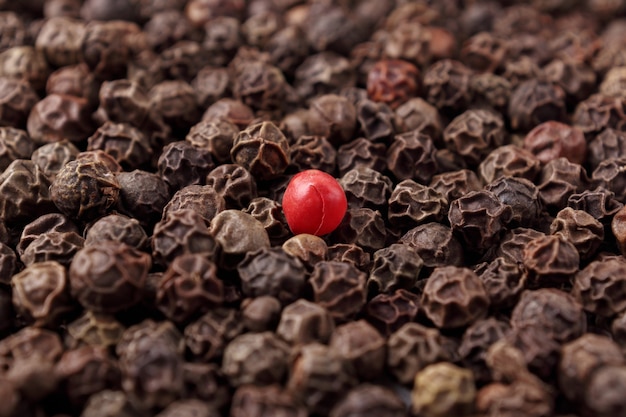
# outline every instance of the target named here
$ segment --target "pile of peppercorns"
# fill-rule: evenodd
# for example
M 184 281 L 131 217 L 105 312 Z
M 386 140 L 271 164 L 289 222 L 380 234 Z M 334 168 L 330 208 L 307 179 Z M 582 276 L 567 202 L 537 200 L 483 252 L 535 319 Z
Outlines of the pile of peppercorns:
M 0 417 L 451 417 L 626 417 L 626 15 L 626 0 L 19 0 L 0 0 Z M 320 193 L 316 213 L 298 213 L 300 200 L 287 192 L 285 216 L 282 205 L 286 188 L 295 175 L 311 169 L 330 174 L 344 190 L 347 212 L 333 230 L 336 213 Z

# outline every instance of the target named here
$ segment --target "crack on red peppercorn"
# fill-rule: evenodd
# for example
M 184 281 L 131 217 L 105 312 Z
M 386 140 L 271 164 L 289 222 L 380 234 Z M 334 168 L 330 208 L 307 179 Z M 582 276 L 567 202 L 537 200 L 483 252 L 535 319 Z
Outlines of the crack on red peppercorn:
M 317 236 L 320 230 L 325 223 L 326 211 L 325 199 L 323 198 L 322 194 L 313 183 L 311 186 L 315 191 L 317 194 L 322 206 L 321 209 L 321 216 L 320 221 L 315 231 L 314 235 L 316 235 Z

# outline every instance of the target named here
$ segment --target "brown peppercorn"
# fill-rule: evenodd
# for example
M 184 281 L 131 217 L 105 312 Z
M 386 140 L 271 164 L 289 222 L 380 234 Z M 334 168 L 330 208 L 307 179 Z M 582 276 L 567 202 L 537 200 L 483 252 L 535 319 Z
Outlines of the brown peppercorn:
M 326 260 L 332 261 L 347 262 L 352 264 L 360 270 L 365 272 L 370 270 L 371 262 L 371 257 L 369 253 L 365 251 L 359 246 L 353 243 L 348 244 L 338 243 L 339 244 L 332 245 L 328 247 L 327 258 Z
M 82 21 L 64 17 L 55 17 L 45 21 L 36 39 L 35 46 L 43 52 L 48 62 L 55 67 L 60 67 L 79 63 L 82 57 L 81 46 L 86 33 L 86 23 Z
M 387 165 L 389 169 L 394 175 L 397 180 L 401 180 L 412 179 L 420 183 L 429 183 L 438 170 L 438 166 L 435 156 L 436 149 L 431 138 L 419 130 L 414 130 L 402 134 L 396 135 L 390 145 L 387 151 Z
M 502 203 L 511 207 L 512 215 L 508 225 L 529 227 L 536 223 L 540 217 L 543 208 L 538 197 L 538 189 L 533 183 L 523 178 L 504 176 L 487 185 L 484 189 L 493 193 Z
M 247 169 L 253 176 L 259 180 L 266 180 L 274 178 L 283 173 L 290 163 L 289 150 L 289 145 L 286 138 L 277 126 L 270 122 L 263 122 L 261 123 L 252 125 L 239 133 L 235 139 L 231 152 L 231 157 L 234 162 Z
M 491 32 L 481 32 L 475 34 L 467 39 L 462 46 L 460 53 L 460 60 L 470 68 L 478 72 L 495 72 L 496 69 L 499 69 L 506 56 L 508 45 L 505 39 Z
M 377 103 L 368 99 L 361 99 L 356 103 L 357 119 L 360 129 L 365 137 L 372 141 L 386 141 L 396 133 L 396 129 L 395 114 L 387 104 L 383 103 Z
M 27 160 L 17 159 L 10 164 L 0 175 L 0 216 L 8 224 L 14 224 L 25 223 L 43 214 L 54 211 L 54 206 L 48 190 L 50 183 L 48 179 L 34 162 Z
M 540 199 L 546 208 L 553 212 L 557 212 L 566 206 L 568 198 L 573 194 L 579 192 L 590 183 L 584 168 L 561 157 L 550 161 L 543 167 L 540 175 L 537 181 L 538 185 Z
M 116 348 L 116 352 L 119 357 L 119 363 L 122 374 L 122 388 L 129 396 L 133 404 L 141 410 L 148 410 L 156 408 L 163 408 L 182 396 L 184 388 L 182 348 L 183 349 L 182 337 L 172 323 L 168 321 L 157 323 L 148 319 L 127 329 Z
M 406 416 L 405 406 L 398 393 L 389 388 L 380 385 L 366 384 L 361 384 L 349 391 L 342 400 L 337 403 L 330 412 L 329 417 L 344 417 L 357 415 L 363 417 L 402 417 Z
M 386 22 L 388 28 L 388 35 L 386 32 L 385 41 L 382 50 L 383 55 L 392 58 L 400 58 L 412 61 L 418 65 L 423 66 L 432 60 L 432 53 L 430 49 L 431 35 L 430 29 L 423 24 L 427 22 L 414 21 L 405 21 L 406 16 L 404 13 L 417 12 L 413 10 L 405 10 L 410 7 L 407 3 L 404 10 L 402 8 L 396 9 Z M 394 20 L 394 13 L 396 17 Z
M 624 172 L 624 167 L 626 164 L 626 157 L 621 157 L 619 158 L 610 158 L 600 163 L 592 173 L 592 182 L 605 188 L 615 194 L 615 198 L 622 203 L 626 202 L 626 175 Z
M 339 183 L 344 190 L 348 201 L 348 207 L 355 209 L 360 208 L 370 208 L 374 210 L 385 210 L 389 196 L 391 192 L 392 182 L 388 177 L 372 169 L 365 167 L 358 167 L 347 172 L 339 179 Z
M 334 94 L 326 94 L 314 98 L 309 105 L 309 113 L 307 122 L 308 128 L 310 134 L 324 136 L 335 146 L 339 146 L 348 142 L 351 140 L 356 129 L 357 115 L 355 107 L 347 98 Z
M 110 355 L 106 348 L 99 346 L 83 346 L 76 349 L 66 351 L 61 357 L 54 370 L 60 381 L 61 388 L 73 407 L 80 408 L 85 405 L 90 396 L 107 388 L 119 388 L 121 376 L 117 363 Z
M 190 209 L 180 209 L 171 212 L 155 226 L 151 242 L 154 261 L 165 266 L 169 265 L 176 257 L 185 254 L 200 254 L 211 260 L 216 259 L 216 255 L 218 248 L 218 244 L 215 237 L 209 233 L 207 225 L 201 215 Z
M 275 330 L 280 318 L 282 306 L 279 300 L 274 297 L 268 296 L 262 296 L 250 299 L 249 298 L 242 301 L 241 310 L 243 324 L 246 329 L 253 332 L 259 332 Z
M 93 126 L 91 122 L 91 110 L 86 99 L 72 96 L 56 94 L 50 94 L 34 105 L 29 115 L 27 123 L 27 129 L 31 138 L 37 143 L 42 144 L 59 141 L 65 139 L 69 140 L 76 143 L 81 141 L 93 133 Z
M 356 208 L 352 209 L 348 209 L 342 221 L 338 227 L 331 235 L 332 240 L 348 243 L 353 243 L 362 247 L 364 251 L 372 252 L 384 247 L 387 237 L 387 232 L 385 228 L 384 219 L 379 211 L 368 208 Z
M 330 339 L 329 346 L 331 350 L 343 360 L 351 364 L 357 377 L 361 381 L 373 380 L 381 376 L 385 367 L 386 349 L 386 341 L 374 327 L 364 320 L 359 320 L 340 325 L 334 330 Z
M 474 270 L 478 275 L 482 282 L 489 297 L 491 306 L 495 308 L 512 308 L 517 302 L 526 285 L 527 275 L 527 271 L 517 262 L 512 261 L 509 257 L 497 256 L 493 261 L 477 266 Z
M 106 22 L 94 21 L 90 22 L 86 25 L 84 36 L 81 43 L 82 60 L 87 64 L 92 71 L 98 78 L 109 79 L 120 78 L 126 74 L 127 64 L 131 54 L 131 38 L 141 32 L 140 28 L 137 24 L 127 21 L 114 20 Z
M 325 94 L 330 94 L 341 88 L 354 86 L 356 81 L 356 76 L 352 67 L 348 59 L 336 53 L 329 51 L 324 51 L 307 57 L 296 69 L 295 73 L 294 86 L 299 96 L 306 100 Z
M 549 363 L 543 363 L 542 353 L 549 349 L 558 349 L 559 345 L 573 340 L 581 336 L 586 330 L 587 326 L 586 317 L 582 307 L 572 296 L 560 290 L 549 288 L 544 288 L 533 291 L 525 291 L 511 314 L 511 325 L 514 332 L 513 338 L 514 342 L 524 355 L 526 362 L 535 373 L 539 370 L 543 374 L 549 375 L 558 358 L 551 357 Z M 545 369 L 540 368 L 543 364 L 547 365 Z M 548 352 L 551 356 L 554 352 Z
M 601 368 L 591 376 L 590 380 L 584 393 L 583 401 L 590 414 L 599 417 L 607 417 L 614 416 L 626 413 L 626 366 L 606 366 Z
M 267 232 L 271 242 L 273 245 L 282 244 L 291 233 L 289 231 L 286 219 L 282 210 L 282 206 L 276 201 L 266 197 L 257 197 L 251 201 L 249 206 L 245 209 L 243 211 L 253 216 L 254 218 L 262 223 Z
M 238 210 L 224 210 L 217 215 L 212 221 L 210 227 L 210 233 L 221 247 L 219 266 L 228 269 L 235 269 L 239 263 L 243 260 L 247 253 L 271 247 L 268 235 L 261 222 L 260 222 L 250 215 Z M 265 271 L 267 274 L 271 271 Z
M 69 270 L 71 293 L 84 307 L 95 312 L 112 313 L 121 311 L 134 305 L 140 301 L 148 272 L 151 266 L 150 256 L 135 249 L 123 243 L 111 241 L 105 241 L 96 246 L 88 246 L 78 251 L 72 260 Z
M 508 111 L 512 128 L 516 130 L 528 131 L 541 123 L 551 120 L 561 121 L 565 119 L 565 93 L 561 87 L 555 84 L 535 78 L 521 82 L 513 91 L 509 102 Z
M 24 401 L 36 403 L 57 389 L 58 381 L 54 373 L 54 367 L 63 352 L 63 348 L 59 336 L 51 331 L 28 326 L 3 339 L 0 345 L 0 362 L 3 368 L 3 378 L 14 386 L 20 393 Z
M 327 260 L 328 256 L 328 246 L 324 240 L 320 237 L 308 234 L 299 234 L 288 239 L 283 243 L 282 248 L 285 252 L 293 257 L 297 257 L 304 265 L 309 270 L 313 268 L 315 264 L 321 261 Z
M 206 66 L 199 70 L 195 78 L 190 82 L 195 92 L 198 105 L 202 108 L 207 108 L 228 94 L 230 86 L 230 76 L 229 72 L 226 68 L 218 67 Z
M 365 307 L 364 316 L 383 336 L 388 336 L 397 330 L 405 324 L 414 320 L 418 314 L 419 308 L 419 297 L 416 295 L 404 289 L 399 289 L 392 293 L 385 293 L 379 294 L 371 299 Z
M 562 87 L 566 94 L 566 103 L 569 108 L 573 108 L 578 102 L 582 101 L 591 95 L 594 91 L 596 87 L 597 77 L 595 72 L 586 64 L 573 61 L 571 57 L 563 56 L 553 60 L 542 68 L 542 72 L 547 80 Z M 600 92 L 604 93 L 601 87 Z
M 136 169 L 141 168 L 151 161 L 152 155 L 152 150 L 149 142 L 146 136 L 138 129 L 127 123 L 114 123 L 107 120 L 88 140 L 88 150 L 101 150 L 112 156 L 125 170 L 130 171 Z
M 293 345 L 305 345 L 314 342 L 327 343 L 329 340 L 335 328 L 335 324 L 329 311 L 319 305 L 303 299 L 299 299 L 283 309 L 276 333 L 284 340 Z
M 448 202 L 443 195 L 431 187 L 424 186 L 410 179 L 407 179 L 397 184 L 388 200 L 388 217 L 389 221 L 392 225 L 400 227 L 405 230 L 427 222 L 440 221 L 443 219 L 448 209 Z
M 184 398 L 201 400 L 214 409 L 223 409 L 230 402 L 231 396 L 227 381 L 220 369 L 219 365 L 212 363 L 203 363 L 187 362 L 183 364 L 183 374 L 185 389 L 183 395 Z
M 281 70 L 290 80 L 294 77 L 296 68 L 309 56 L 309 46 L 303 29 L 294 25 L 286 25 L 274 33 L 268 40 L 264 49 L 269 53 L 270 62 Z
M 460 234 L 471 250 L 476 251 L 484 251 L 498 243 L 506 224 L 511 220 L 513 212 L 510 206 L 499 200 L 495 194 L 487 190 L 471 192 L 460 198 L 451 202 L 448 217 L 452 230 Z
M 157 165 L 159 174 L 163 180 L 167 183 L 171 192 L 175 192 L 188 185 L 203 184 L 207 175 L 216 167 L 208 150 L 195 147 L 187 141 L 176 141 L 166 146 L 159 157 Z
M 182 131 L 186 134 L 190 126 L 198 122 L 201 116 L 195 92 L 191 85 L 182 80 L 166 80 L 157 84 L 150 89 L 149 94 L 151 108 L 155 110 L 158 114 L 162 116 L 164 121 L 171 126 L 174 134 L 179 136 Z
M 417 323 L 411 322 L 405 324 L 389 336 L 387 348 L 387 366 L 394 377 L 402 384 L 410 384 L 414 379 L 416 374 L 427 366 L 434 363 L 450 359 L 445 351 L 443 337 L 437 329 L 429 328 Z
M 121 323 L 116 320 L 113 316 L 103 314 L 95 313 L 87 309 L 82 315 L 75 320 L 69 323 L 66 328 L 65 344 L 68 348 L 73 349 L 83 346 L 100 346 L 108 348 L 116 345 L 121 338 L 125 329 Z
M 501 113 L 505 114 L 506 110 L 511 94 L 513 87 L 510 81 L 502 76 L 490 73 L 484 73 L 474 76 L 470 82 L 470 86 L 472 90 L 475 104 L 479 107 L 485 105 L 496 110 Z
M 273 332 L 263 332 L 261 333 L 245 333 L 234 338 L 225 348 L 222 363 L 222 370 L 232 386 L 236 387 L 247 384 L 266 385 L 281 382 L 288 368 L 287 358 L 291 348 Z
M 91 108 L 96 108 L 98 104 L 98 95 L 100 87 L 100 82 L 95 77 L 86 64 L 82 63 L 77 65 L 65 66 L 60 68 L 51 73 L 46 82 L 45 88 L 48 95 L 53 94 L 66 95 L 78 97 L 86 99 Z
M 15 160 L 20 159 L 29 159 L 35 147 L 34 143 L 25 131 L 11 127 L 0 127 L 0 170 L 3 171 Z
M 400 242 L 406 244 L 415 249 L 424 262 L 424 266 L 428 268 L 434 268 L 439 266 L 452 265 L 461 266 L 463 262 L 463 248 L 457 239 L 453 234 L 450 228 L 440 223 L 433 222 L 420 225 L 408 231 L 405 235 L 401 237 Z
M 456 328 L 466 326 L 485 316 L 489 306 L 489 298 L 482 282 L 476 273 L 469 269 L 463 267 L 447 266 L 435 268 L 425 285 L 422 296 L 421 303 L 428 318 L 441 328 Z
M 395 110 L 397 123 L 399 132 L 418 131 L 430 137 L 435 141 L 439 141 L 443 130 L 443 123 L 436 107 L 419 97 L 415 97 L 410 99 L 400 106 Z
M 120 172 L 115 175 L 120 185 L 118 205 L 119 210 L 139 220 L 142 226 L 148 229 L 152 227 L 160 218 L 164 207 L 170 199 L 170 196 L 167 184 L 158 175 L 140 170 L 136 170 L 129 172 Z
M 367 81 L 367 89 L 369 98 L 377 102 L 382 102 L 388 104 L 393 110 L 407 101 L 410 97 L 415 96 L 419 88 L 419 70 L 411 63 L 403 60 L 395 59 L 378 61 L 369 71 Z
M 104 163 L 96 161 L 81 160 L 75 160 L 67 163 L 59 172 L 50 187 L 50 194 L 53 202 L 67 216 L 81 220 L 90 220 L 106 213 L 118 201 L 120 185 L 113 173 Z
M 218 164 L 223 164 L 231 162 L 230 152 L 235 138 L 240 130 L 231 122 L 224 120 L 209 120 L 205 119 L 192 126 L 185 139 L 194 146 L 199 148 L 208 150 L 211 154 L 213 160 Z
M 603 224 L 607 224 L 611 222 L 614 217 L 622 208 L 623 204 L 615 199 L 615 194 L 607 190 L 603 187 L 598 187 L 593 190 L 585 190 L 580 193 L 570 195 L 568 199 L 568 206 L 578 210 L 582 210 L 588 213 Z
M 544 164 L 561 157 L 567 158 L 571 163 L 581 164 L 584 162 L 586 154 L 586 143 L 584 135 L 580 128 L 555 121 L 548 121 L 538 125 L 528 133 L 524 139 L 524 148 L 531 152 Z
M 468 110 L 453 119 L 443 131 L 443 138 L 447 149 L 461 156 L 466 163 L 471 166 L 476 166 L 494 149 L 504 144 L 505 134 L 504 122 L 501 116 L 493 111 L 479 109 L 477 110 Z
M 241 31 L 241 23 L 237 18 L 221 16 L 213 19 L 204 26 L 204 38 L 202 42 L 202 48 L 207 54 L 206 60 L 208 64 L 218 67 L 224 66 L 232 59 L 243 42 Z
M 265 386 L 244 385 L 237 388 L 233 394 L 230 412 L 230 417 L 266 417 L 273 416 L 296 417 L 306 417 L 308 414 L 306 408 L 296 400 L 293 395 L 278 384 L 272 384 Z
M 0 34 L 0 52 L 1 52 L 14 46 L 24 45 L 26 43 L 27 35 L 27 29 L 22 17 L 16 13 L 11 11 L 3 11 L 0 15 L 0 20 L 2 31 Z
M 598 369 L 605 366 L 616 367 L 624 365 L 624 358 L 619 346 L 614 341 L 607 337 L 590 333 L 587 333 L 563 346 L 558 371 L 558 379 L 559 387 L 568 400 L 575 402 L 579 402 L 583 397 L 584 392 L 589 383 L 592 376 Z
M 350 364 L 341 359 L 330 347 L 317 343 L 303 345 L 292 362 L 286 389 L 299 401 L 306 405 L 310 413 L 328 415 L 332 407 L 343 397 L 344 393 L 354 386 L 357 382 Z
M 185 209 L 191 209 L 201 216 L 207 225 L 220 212 L 225 209 L 225 202 L 222 196 L 211 186 L 193 185 L 189 185 L 177 191 L 171 199 L 163 209 L 163 218 L 166 218 L 170 212 Z
M 587 260 L 593 258 L 596 252 L 604 240 L 604 226 L 591 215 L 583 211 L 566 207 L 558 213 L 550 227 L 550 233 L 560 237 L 574 244 L 580 255 L 581 260 Z
M 230 98 L 221 98 L 206 109 L 202 117 L 202 120 L 225 120 L 235 125 L 240 129 L 244 129 L 254 120 L 254 113 L 252 109 L 241 101 Z
M 254 109 L 270 111 L 281 109 L 284 103 L 286 93 L 286 89 L 288 85 L 281 70 L 277 67 L 260 61 L 252 61 L 238 70 L 234 78 L 232 87 L 234 97 Z
M 325 261 L 317 263 L 308 281 L 313 292 L 313 298 L 315 302 L 328 310 L 337 322 L 342 322 L 347 320 L 360 312 L 366 301 L 366 274 L 360 271 L 353 265 L 349 263 L 333 261 Z
M 626 132 L 619 131 L 612 128 L 606 128 L 589 142 L 589 150 L 588 161 L 592 169 L 595 169 L 602 162 L 610 158 L 621 158 L 626 156 Z
M 76 252 L 84 246 L 84 239 L 75 232 L 61 232 L 51 231 L 39 235 L 32 240 L 20 255 L 20 259 L 24 265 L 28 266 L 38 262 L 51 261 L 56 261 L 64 266 L 68 266 Z
M 626 310 L 626 268 L 626 264 L 621 257 L 616 257 L 604 260 L 597 260 L 590 263 L 583 269 L 577 272 L 573 281 L 574 287 L 571 294 L 582 304 L 585 310 L 602 317 L 610 318 Z
M 299 259 L 287 254 L 282 248 L 273 248 L 265 247 L 252 252 L 248 252 L 242 262 L 238 264 L 237 268 L 241 281 L 243 295 L 250 297 L 255 297 L 267 295 L 275 297 L 284 304 L 292 302 L 299 298 L 304 288 L 306 277 L 306 270 Z
M 594 94 L 578 104 L 572 116 L 572 123 L 580 128 L 585 134 L 588 140 L 600 133 L 606 128 L 612 128 L 621 131 L 626 123 L 626 97 L 619 98 L 615 97 L 611 97 L 601 94 Z
M 410 290 L 415 286 L 424 263 L 423 261 L 413 248 L 405 244 L 393 244 L 375 252 L 373 258 L 373 264 L 367 282 L 368 291 L 370 295 L 392 292 L 400 288 Z
M 488 382 L 492 380 L 491 372 L 486 363 L 488 349 L 495 343 L 505 338 L 510 329 L 508 323 L 492 317 L 477 321 L 465 331 L 458 351 L 461 358 L 461 363 L 472 371 L 475 380 L 479 383 Z
M 46 327 L 56 325 L 61 318 L 73 309 L 69 294 L 69 286 L 67 272 L 64 266 L 54 261 L 42 261 L 29 266 L 11 278 L 13 304 L 17 312 L 36 327 Z
M 32 46 L 15 46 L 0 53 L 0 76 L 23 80 L 29 82 L 35 90 L 43 89 L 50 72 L 50 68 L 43 51 Z
M 559 287 L 569 281 L 571 276 L 578 271 L 580 256 L 575 245 L 559 236 L 551 235 L 549 236 L 541 236 L 533 239 L 528 242 L 523 250 L 523 263 L 528 272 L 528 281 L 527 285 L 531 287 Z
M 116 174 L 122 172 L 122 168 L 116 160 L 112 156 L 105 152 L 101 150 L 94 150 L 81 152 L 76 156 L 76 161 L 83 162 L 96 162 L 103 163 L 112 173 Z
M 524 178 L 530 181 L 534 181 L 541 169 L 540 162 L 535 156 L 526 150 L 513 144 L 499 147 L 490 152 L 479 165 L 478 170 L 481 177 L 486 183 L 490 183 L 501 177 L 507 177 L 507 176 Z
M 470 103 L 472 99 L 472 91 L 470 85 L 470 80 L 472 77 L 472 71 L 460 62 L 449 59 L 442 59 L 434 63 L 428 68 L 424 74 L 423 81 L 424 88 L 426 92 L 427 101 L 433 105 L 442 112 L 447 113 L 457 113 L 462 109 L 467 107 Z
M 172 261 L 158 284 L 156 300 L 156 304 L 161 312 L 168 318 L 176 323 L 185 323 L 214 306 L 222 304 L 224 297 L 223 282 L 218 278 L 215 264 L 202 254 L 194 253 L 177 256 Z
M 196 359 L 204 361 L 209 361 L 221 358 L 225 348 L 232 339 L 243 333 L 244 329 L 241 314 L 236 310 L 228 308 L 219 307 L 211 309 L 196 320 L 186 326 L 184 332 L 185 345 Z
M 450 202 L 459 198 L 471 191 L 478 191 L 482 189 L 483 185 L 477 176 L 475 172 L 463 168 L 462 170 L 447 172 L 440 174 L 434 175 L 429 186 L 438 191 Z
M 44 145 L 34 150 L 30 156 L 30 158 L 52 182 L 56 176 L 66 163 L 76 158 L 79 153 L 78 148 L 70 142 L 66 140 L 65 140 Z
M 214 188 L 217 193 L 223 196 L 227 209 L 240 209 L 248 206 L 251 200 L 257 197 L 257 185 L 255 179 L 247 169 L 237 164 L 224 164 L 218 166 L 209 173 L 206 178 L 206 185 Z
M 336 160 L 339 173 L 342 176 L 352 169 L 362 166 L 381 172 L 385 171 L 387 166 L 386 157 L 386 146 L 382 143 L 375 143 L 365 138 L 357 138 L 339 147 L 336 154 Z
M 412 408 L 415 413 L 428 417 L 443 417 L 449 415 L 464 415 L 472 412 L 476 395 L 476 389 L 471 371 L 459 367 L 447 362 L 443 362 L 429 365 L 416 375 L 411 398 Z
M 88 228 L 85 234 L 85 245 L 93 245 L 106 240 L 118 241 L 141 250 L 145 248 L 148 242 L 148 237 L 137 219 L 130 218 L 119 214 L 110 214 L 99 219 Z
M 28 82 L 8 77 L 0 77 L 0 125 L 5 126 L 10 126 L 21 127 L 25 126 L 28 116 L 31 110 L 39 100 L 36 92 Z
M 316 136 L 302 135 L 289 147 L 290 157 L 290 163 L 299 171 L 303 171 L 309 169 L 315 169 L 329 173 L 333 173 L 335 171 L 337 152 L 328 140 L 322 136 Z

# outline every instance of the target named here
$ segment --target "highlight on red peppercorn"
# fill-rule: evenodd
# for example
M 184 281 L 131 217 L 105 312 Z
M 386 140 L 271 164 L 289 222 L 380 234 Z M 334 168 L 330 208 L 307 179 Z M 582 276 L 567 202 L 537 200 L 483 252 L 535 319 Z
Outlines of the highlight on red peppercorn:
M 344 190 L 335 178 L 325 172 L 313 169 L 300 172 L 291 179 L 284 194 L 282 204 L 284 213 L 288 224 L 292 232 L 297 235 L 304 233 L 320 236 L 332 232 L 341 222 L 347 210 L 347 201 Z

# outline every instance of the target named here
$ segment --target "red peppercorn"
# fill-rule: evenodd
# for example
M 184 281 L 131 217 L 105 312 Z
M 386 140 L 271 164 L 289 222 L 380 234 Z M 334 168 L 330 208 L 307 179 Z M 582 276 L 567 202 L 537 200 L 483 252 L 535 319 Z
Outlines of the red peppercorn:
M 295 175 L 291 180 L 284 194 L 282 205 L 285 216 L 291 231 L 295 234 L 305 233 L 320 236 L 332 232 L 341 222 L 347 209 L 347 200 L 343 189 L 336 179 L 323 171 L 315 170 L 306 170 Z

